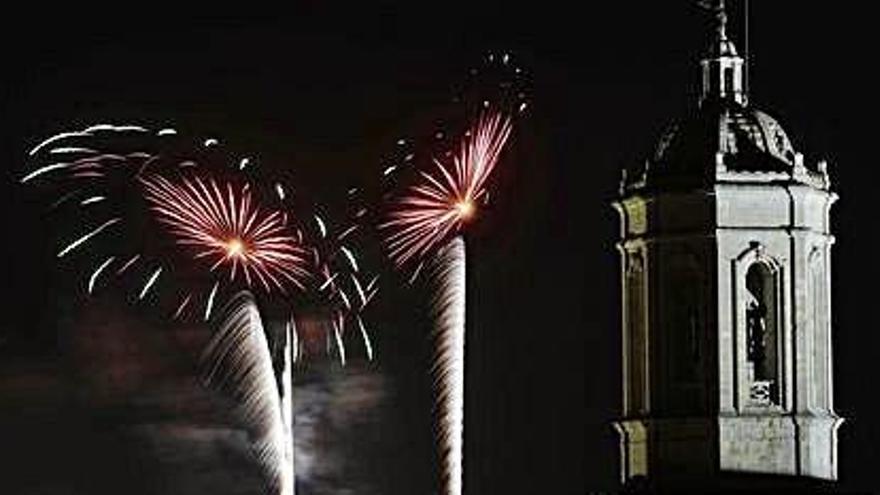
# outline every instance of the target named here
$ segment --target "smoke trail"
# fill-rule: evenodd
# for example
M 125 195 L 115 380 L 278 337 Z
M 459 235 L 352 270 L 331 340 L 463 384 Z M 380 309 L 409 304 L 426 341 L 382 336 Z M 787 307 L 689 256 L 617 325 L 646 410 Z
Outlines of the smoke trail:
M 293 477 L 286 459 L 288 443 L 279 393 L 267 340 L 253 295 L 247 291 L 242 291 L 232 297 L 220 314 L 216 331 L 202 355 L 200 365 L 204 384 L 234 398 L 237 411 L 247 428 L 252 447 L 260 465 L 266 472 L 272 494 L 293 495 Z
M 462 236 L 456 236 L 437 252 L 431 263 L 428 282 L 432 288 L 431 315 L 434 327 L 433 332 L 434 348 L 431 372 L 434 386 L 437 435 L 437 441 L 440 452 L 442 495 L 462 495 L 462 467 L 464 407 L 465 323 L 465 244 Z

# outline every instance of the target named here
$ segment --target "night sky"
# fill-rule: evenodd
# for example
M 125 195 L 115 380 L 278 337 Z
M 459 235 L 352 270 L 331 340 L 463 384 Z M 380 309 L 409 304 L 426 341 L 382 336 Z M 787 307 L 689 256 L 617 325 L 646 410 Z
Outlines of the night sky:
M 6 437 L 0 465 L 46 479 L 43 493 L 79 493 L 65 484 L 81 464 L 120 482 L 90 485 L 91 493 L 109 493 L 130 481 L 147 493 L 174 493 L 175 467 L 149 457 L 161 448 L 130 453 L 150 435 L 126 426 L 146 414 L 126 376 L 178 384 L 195 345 L 186 340 L 175 363 L 169 365 L 161 321 L 110 296 L 86 304 L 76 274 L 55 263 L 52 238 L 40 210 L 18 186 L 28 148 L 55 132 L 101 122 L 170 126 L 200 135 L 217 135 L 257 155 L 266 166 L 292 167 L 315 194 L 335 194 L 378 173 L 380 158 L 427 113 L 442 108 L 452 89 L 488 51 L 510 51 L 532 75 L 531 109 L 500 169 L 494 203 L 470 238 L 466 488 L 471 493 L 576 493 L 617 487 L 618 449 L 611 423 L 620 409 L 619 267 L 615 247 L 617 220 L 611 207 L 622 167 L 635 168 L 651 151 L 663 128 L 696 102 L 698 59 L 706 43 L 708 17 L 689 1 L 671 2 L 583 3 L 577 12 L 538 4 L 528 8 L 505 3 L 477 8 L 434 3 L 419 9 L 382 3 L 352 10 L 342 5 L 302 6 L 279 15 L 181 11 L 141 5 L 126 12 L 23 12 L 6 16 L 0 34 L 0 93 L 3 223 L 4 315 L 0 324 L 0 415 Z M 874 67 L 876 22 L 868 14 L 838 6 L 800 2 L 752 2 L 750 102 L 778 119 L 809 162 L 828 157 L 833 188 L 842 197 L 833 210 L 833 318 L 836 410 L 848 420 L 840 429 L 840 478 L 847 491 L 874 487 L 880 459 L 880 409 L 876 397 L 880 341 L 873 319 L 877 286 L 876 128 L 878 81 Z M 369 457 L 369 446 L 349 446 L 364 472 L 384 472 L 375 482 L 386 493 L 424 493 L 433 486 L 424 358 L 426 333 L 419 325 L 418 297 L 392 287 L 382 302 L 391 321 L 380 334 L 380 364 L 350 373 L 352 379 L 392 383 L 373 409 L 382 447 Z M 150 417 L 182 417 L 220 424 L 210 402 L 193 388 L 172 406 L 153 407 Z M 230 438 L 216 440 L 223 465 L 242 465 L 240 481 L 254 475 Z M 79 377 L 116 373 L 87 394 L 69 387 L 67 369 L 76 369 Z M 742 20 L 736 7 L 731 12 L 731 31 L 742 52 Z M 88 323 L 96 316 L 125 328 L 125 332 Z M 219 480 L 192 482 L 194 487 L 230 486 Z M 69 328 L 90 329 L 80 340 L 69 337 Z

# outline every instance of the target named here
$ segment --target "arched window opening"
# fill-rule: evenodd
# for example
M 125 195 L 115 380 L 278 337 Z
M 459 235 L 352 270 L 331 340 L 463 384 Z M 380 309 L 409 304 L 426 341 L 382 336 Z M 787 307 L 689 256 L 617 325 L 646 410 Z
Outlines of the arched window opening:
M 778 322 L 776 292 L 776 279 L 774 271 L 764 263 L 755 263 L 749 269 L 746 275 L 746 353 L 750 382 L 749 395 L 752 402 L 764 405 L 779 403 L 778 384 Z
M 723 84 L 722 93 L 726 96 L 732 96 L 734 93 L 734 67 L 725 67 L 724 70 L 724 80 Z

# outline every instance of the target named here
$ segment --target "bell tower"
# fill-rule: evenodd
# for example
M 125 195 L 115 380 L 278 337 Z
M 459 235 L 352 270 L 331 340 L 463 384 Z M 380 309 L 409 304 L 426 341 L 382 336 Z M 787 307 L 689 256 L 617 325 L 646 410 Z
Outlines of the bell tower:
M 619 247 L 622 279 L 623 417 L 614 424 L 620 436 L 621 476 L 624 481 L 637 477 L 659 480 L 702 478 L 728 472 L 804 476 L 826 479 L 837 478 L 837 429 L 842 421 L 833 409 L 830 291 L 831 245 L 830 210 L 837 197 L 832 191 L 825 161 L 808 166 L 775 119 L 750 105 L 745 91 L 743 61 L 727 34 L 724 5 L 722 0 L 715 6 L 715 24 L 709 49 L 702 60 L 702 92 L 696 108 L 664 132 L 653 155 L 636 174 L 625 174 L 615 206 L 621 219 Z

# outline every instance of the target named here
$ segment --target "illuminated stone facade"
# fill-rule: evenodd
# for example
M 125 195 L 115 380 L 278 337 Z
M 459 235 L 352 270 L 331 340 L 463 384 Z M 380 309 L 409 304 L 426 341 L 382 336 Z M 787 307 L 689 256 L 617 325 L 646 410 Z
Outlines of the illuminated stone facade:
M 702 61 L 703 89 L 698 107 L 664 134 L 653 157 L 635 175 L 624 176 L 616 207 L 621 217 L 620 252 L 622 281 L 623 417 L 614 424 L 620 435 L 621 475 L 624 481 L 637 476 L 663 480 L 710 476 L 723 471 L 807 476 L 828 479 L 837 478 L 837 429 L 842 421 L 833 410 L 830 292 L 831 247 L 830 210 L 835 200 L 825 161 L 808 167 L 776 120 L 750 106 L 743 88 L 743 61 L 726 35 L 722 5 L 712 47 Z

